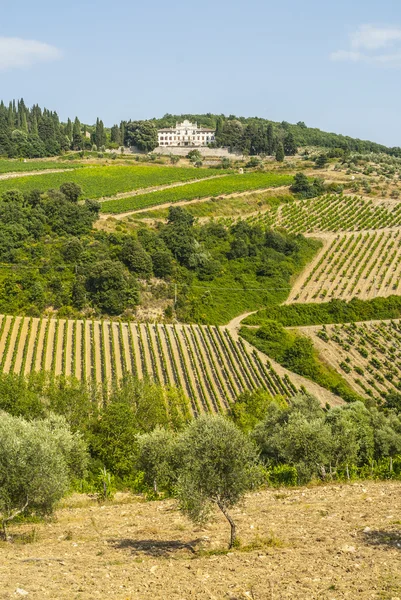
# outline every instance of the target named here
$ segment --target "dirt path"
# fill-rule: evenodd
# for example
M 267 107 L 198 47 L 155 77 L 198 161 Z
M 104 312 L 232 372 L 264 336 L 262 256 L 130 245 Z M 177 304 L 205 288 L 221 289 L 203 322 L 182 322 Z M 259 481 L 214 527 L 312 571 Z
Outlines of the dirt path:
M 32 321 L 30 337 L 28 341 L 28 348 L 27 352 L 25 365 L 24 370 L 24 374 L 27 375 L 32 371 L 34 371 L 35 367 L 33 363 L 33 358 L 34 358 L 33 354 L 36 340 L 38 335 L 38 330 L 40 319 L 38 318 L 33 318 Z
M 30 318 L 26 316 L 23 320 L 20 338 L 18 348 L 15 349 L 17 354 L 14 366 L 13 373 L 20 373 L 22 369 L 22 363 L 24 355 L 24 351 L 25 347 L 29 342 L 28 333 Z
M 192 199 L 190 200 L 183 200 L 175 202 L 171 202 L 150 206 L 146 208 L 138 209 L 122 213 L 101 213 L 99 216 L 99 220 L 106 220 L 109 218 L 113 218 L 119 220 L 135 214 L 145 213 L 154 210 L 167 209 L 171 206 L 184 206 L 201 203 L 213 200 L 218 200 L 218 198 L 227 199 L 267 192 L 273 190 L 282 190 L 290 187 L 288 186 L 280 186 L 275 188 L 264 188 L 237 193 L 227 194 L 220 194 L 217 196 L 212 196 Z M 114 199 L 116 198 L 106 198 L 103 200 Z M 263 212 L 269 212 L 269 208 Z M 256 211 L 257 215 L 262 211 Z M 172 188 L 177 186 L 168 186 Z
M 320 401 L 323 406 L 328 402 L 332 406 L 342 405 L 343 401 L 336 395 L 315 383 L 283 367 L 278 363 L 260 351 L 243 339 L 243 341 L 250 354 L 255 350 L 260 359 L 264 364 L 268 361 L 270 362 L 273 368 L 282 379 L 286 374 L 297 388 L 303 387 Z M 228 323 L 224 328 L 228 329 L 234 340 L 238 340 L 239 336 L 239 329 L 243 320 L 247 317 L 257 312 L 255 311 L 240 315 Z
M 139 344 L 138 335 L 138 331 L 135 323 L 131 322 L 129 325 L 132 337 L 133 351 L 135 363 L 135 371 L 139 379 L 143 379 L 143 372 L 141 352 Z
M 11 368 L 14 354 L 18 349 L 16 347 L 16 341 L 20 328 L 22 325 L 22 317 L 15 317 L 14 323 L 10 338 L 10 341 L 6 358 L 3 370 L 5 373 L 9 373 Z
M 55 340 L 55 350 L 56 354 L 55 361 L 55 375 L 61 375 L 63 370 L 63 364 L 64 342 L 64 329 L 67 325 L 65 320 L 59 320 L 59 326 L 57 336 L 57 340 Z
M 65 359 L 65 363 L 64 367 L 65 371 L 65 375 L 68 377 L 72 375 L 72 370 L 73 350 L 72 346 L 73 330 L 75 323 L 73 320 L 68 320 L 66 323 L 67 330 L 66 333 L 66 340 Z
M 123 362 L 122 355 L 122 339 L 120 343 L 119 324 L 114 322 L 109 322 L 110 331 L 110 335 L 112 336 L 114 351 L 115 372 L 115 376 L 118 382 L 122 379 L 123 375 L 123 371 L 122 366 Z
M 101 203 L 105 201 L 109 201 L 123 199 L 156 192 L 183 186 L 188 185 L 199 183 L 204 181 L 208 181 L 214 179 L 226 177 L 227 175 L 225 172 L 224 174 L 198 179 L 192 179 L 194 180 L 176 182 L 169 184 L 143 188 L 138 189 L 126 192 L 122 192 L 111 196 L 102 197 L 96 200 Z
M 180 325 L 176 325 L 176 330 L 170 325 L 166 325 L 166 331 L 169 336 L 169 338 L 177 367 L 180 380 L 185 383 L 189 397 L 192 397 L 190 386 L 188 385 L 187 378 L 189 381 L 196 396 L 198 388 L 194 372 L 191 367 L 191 363 L 189 359 L 189 355 L 186 344 L 185 339 L 182 339 Z M 199 398 L 199 407 L 202 407 L 202 402 Z
M 170 358 L 170 355 L 165 335 L 166 335 L 163 325 L 155 324 L 155 328 L 157 328 L 158 336 L 157 336 L 160 343 L 161 352 L 163 356 L 162 359 L 164 363 L 169 386 L 179 385 L 179 381 L 178 384 L 174 376 L 173 362 Z M 185 387 L 185 383 L 186 382 L 182 381 L 182 386 L 184 390 Z
M 128 327 L 130 326 L 126 323 L 122 323 L 122 341 L 126 367 L 128 372 L 132 373 L 135 369 L 132 364 L 131 357 L 129 338 L 129 332 Z
M 44 369 L 45 357 L 44 339 L 45 335 L 46 328 L 48 327 L 48 319 L 43 317 L 38 325 L 38 339 L 36 351 L 36 355 L 33 357 L 35 362 L 34 367 L 35 371 L 39 371 Z

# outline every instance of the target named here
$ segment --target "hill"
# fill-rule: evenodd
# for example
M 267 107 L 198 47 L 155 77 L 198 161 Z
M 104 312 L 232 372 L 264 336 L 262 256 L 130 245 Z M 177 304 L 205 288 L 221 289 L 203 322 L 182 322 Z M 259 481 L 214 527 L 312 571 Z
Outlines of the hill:
M 33 600 L 109 598 L 113 599 L 170 600 L 195 599 L 266 600 L 359 599 L 396 600 L 401 594 L 401 551 L 400 510 L 401 486 L 399 482 L 363 482 L 350 485 L 330 485 L 307 488 L 262 491 L 248 496 L 244 506 L 234 510 L 243 549 L 226 552 L 227 524 L 219 514 L 209 526 L 201 528 L 192 525 L 177 511 L 173 501 L 143 503 L 133 496 L 119 495 L 114 503 L 101 506 L 87 496 L 73 496 L 63 502 L 51 523 L 26 523 L 12 528 L 17 533 L 15 545 L 0 543 L 1 600 L 10 600 L 18 596 L 17 588 L 26 591 Z

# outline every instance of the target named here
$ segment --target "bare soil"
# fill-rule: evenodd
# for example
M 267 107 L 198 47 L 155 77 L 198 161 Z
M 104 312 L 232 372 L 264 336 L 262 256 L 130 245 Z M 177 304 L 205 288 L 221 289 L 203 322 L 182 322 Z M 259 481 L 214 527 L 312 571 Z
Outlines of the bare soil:
M 28 592 L 27 597 L 36 600 L 92 600 L 96 598 L 115 600 L 184 600 L 192 598 L 200 600 L 280 600 L 399 599 L 401 595 L 401 482 L 363 482 L 353 484 L 264 491 L 248 496 L 243 505 L 232 511 L 239 528 L 242 549 L 226 552 L 229 531 L 225 519 L 217 513 L 211 523 L 203 528 L 196 527 L 178 512 L 174 500 L 144 503 L 138 498 L 120 494 L 113 504 L 102 506 L 85 496 L 74 496 L 66 500 L 51 523 L 17 525 L 12 528 L 14 544 L 0 543 L 0 600 L 10 600 L 20 596 L 16 589 Z

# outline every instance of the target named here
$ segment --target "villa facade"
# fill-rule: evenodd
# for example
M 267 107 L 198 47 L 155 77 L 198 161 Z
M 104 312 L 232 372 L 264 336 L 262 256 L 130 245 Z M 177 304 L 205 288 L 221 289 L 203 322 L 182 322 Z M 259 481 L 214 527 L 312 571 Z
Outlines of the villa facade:
M 158 130 L 158 141 L 160 147 L 172 146 L 173 147 L 186 146 L 191 147 L 206 147 L 215 140 L 215 131 L 212 129 L 202 127 L 198 127 L 198 123 L 192 123 L 185 119 L 182 123 L 176 123 L 176 126 L 171 128 L 165 128 Z

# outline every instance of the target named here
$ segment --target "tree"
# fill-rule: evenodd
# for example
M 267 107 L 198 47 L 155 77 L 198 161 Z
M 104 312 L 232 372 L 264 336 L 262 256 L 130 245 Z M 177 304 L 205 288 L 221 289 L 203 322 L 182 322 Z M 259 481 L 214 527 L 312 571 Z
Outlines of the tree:
M 77 184 L 73 182 L 66 182 L 60 186 L 60 190 L 69 201 L 76 203 L 83 192 L 82 187 Z
M 275 148 L 275 142 L 273 124 L 269 123 L 267 127 L 267 154 L 271 156 L 272 155 L 274 154 Z
M 230 524 L 231 532 L 229 548 L 236 544 L 236 525 L 229 511 L 259 480 L 260 471 L 258 465 L 256 449 L 251 441 L 231 422 L 221 416 L 203 415 L 190 424 L 178 438 L 178 451 L 182 459 L 178 474 L 177 492 L 181 510 L 195 522 L 205 522 L 214 506 L 218 507 Z
M 137 121 L 133 122 L 129 122 L 126 126 L 125 135 L 127 145 L 131 146 L 135 146 L 140 150 L 146 152 L 150 152 L 158 146 L 158 132 L 155 124 L 149 121 Z
M 282 141 L 277 144 L 276 154 L 275 157 L 277 162 L 283 162 L 285 157 L 284 149 Z
M 26 421 L 19 417 L 14 417 L 1 411 L 0 416 L 0 514 L 2 518 L 3 538 L 8 540 L 7 524 L 21 513 L 29 514 L 33 512 L 41 514 L 51 514 L 55 505 L 67 492 L 72 476 L 82 476 L 87 462 L 86 448 L 79 434 L 72 434 L 63 418 L 54 416 L 42 421 Z
M 290 132 L 285 136 L 283 145 L 284 147 L 284 151 L 286 156 L 291 156 L 296 155 L 297 151 L 297 146 L 295 142 L 294 135 Z
M 316 167 L 320 169 L 325 167 L 326 166 L 328 162 L 328 158 L 326 154 L 321 154 L 315 159 L 315 163 Z
M 81 125 L 79 120 L 77 116 L 74 122 L 73 129 L 72 148 L 75 150 L 80 150 L 82 147 L 83 140 L 81 130 Z
M 94 139 L 95 139 L 95 143 L 99 149 L 106 144 L 106 133 L 105 133 L 103 121 L 98 118 L 97 118 L 95 134 Z
M 121 254 L 121 258 L 130 271 L 138 275 L 139 277 L 148 278 L 152 275 L 152 260 L 150 256 L 137 240 L 130 237 L 125 240 L 125 241 L 122 247 Z
M 121 314 L 127 307 L 134 306 L 138 300 L 138 292 L 136 284 L 128 274 L 120 261 L 106 260 L 95 263 L 89 271 L 86 281 L 86 286 L 92 297 L 94 303 L 102 312 L 114 315 Z
M 137 439 L 138 449 L 138 457 L 136 462 L 136 466 L 139 471 L 143 471 L 145 476 L 144 482 L 148 487 L 152 487 L 156 495 L 162 489 L 171 489 L 173 477 L 173 470 L 172 468 L 174 452 L 174 437 L 173 432 L 157 427 L 152 432 L 140 435 Z

